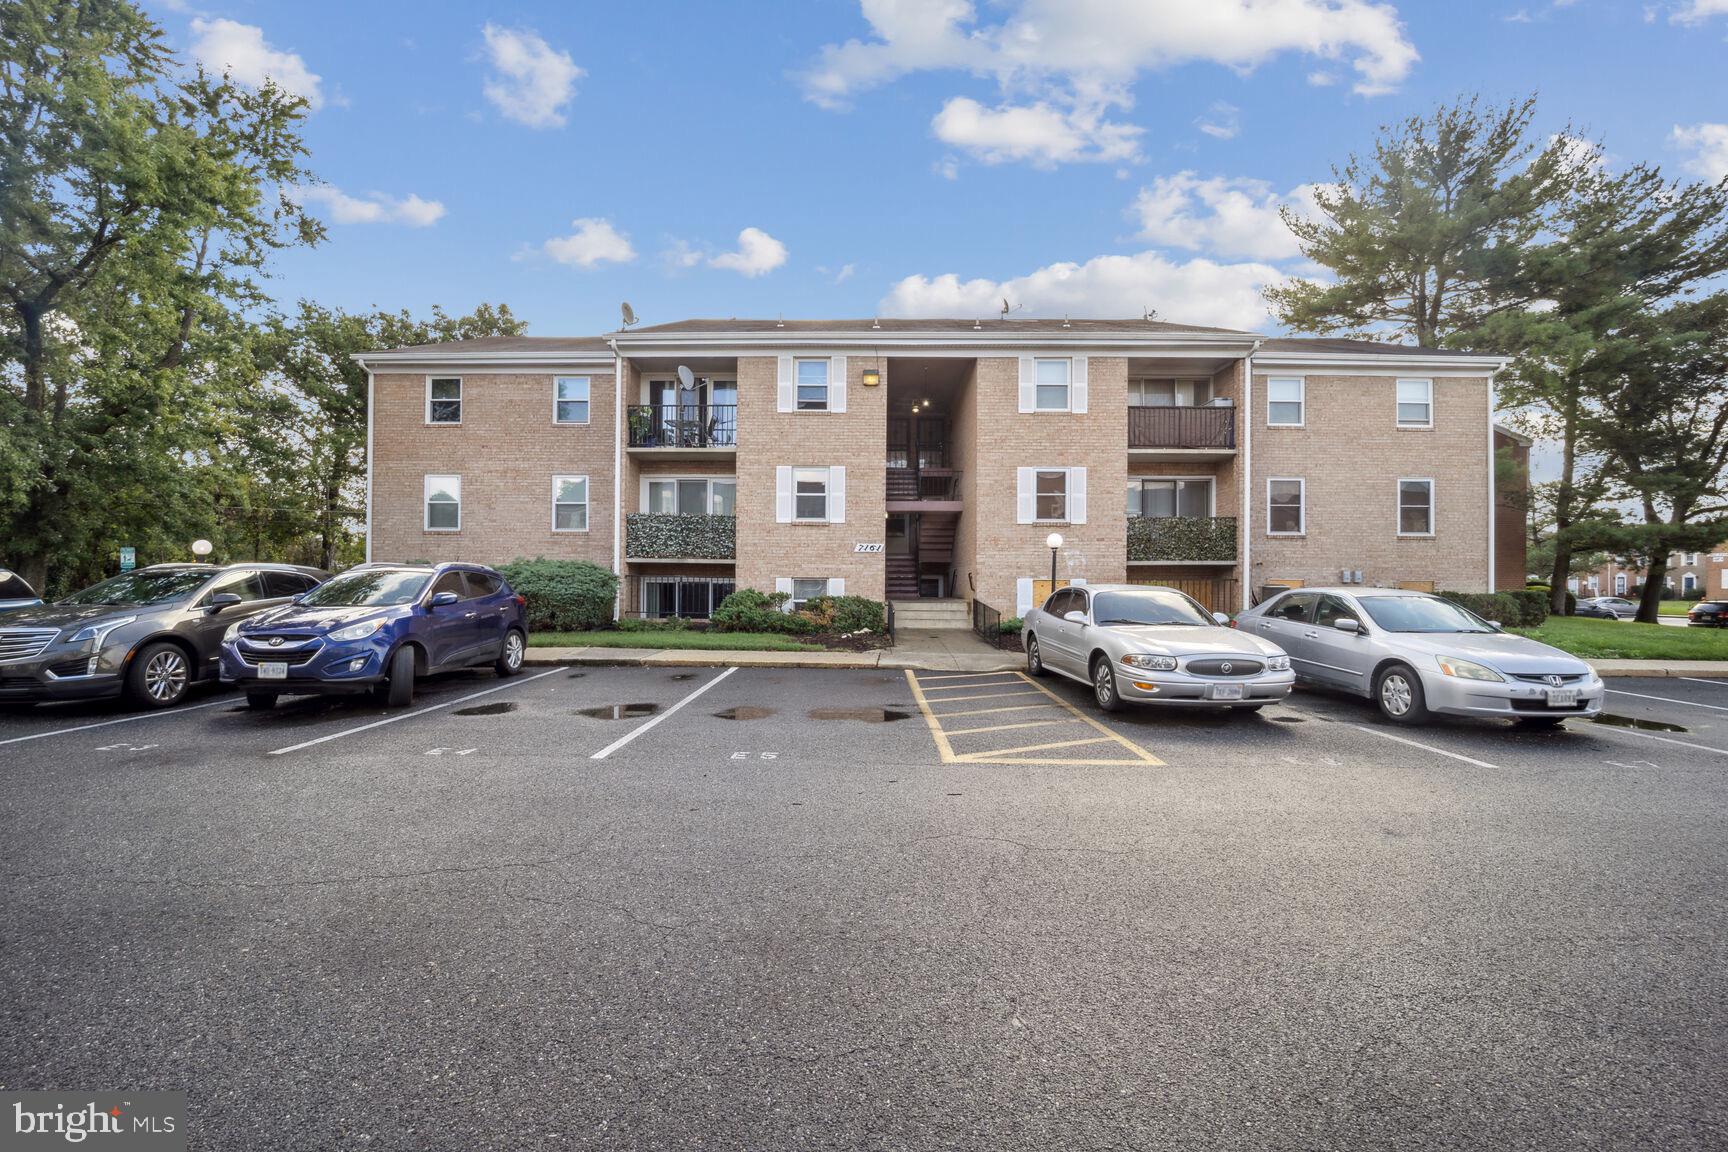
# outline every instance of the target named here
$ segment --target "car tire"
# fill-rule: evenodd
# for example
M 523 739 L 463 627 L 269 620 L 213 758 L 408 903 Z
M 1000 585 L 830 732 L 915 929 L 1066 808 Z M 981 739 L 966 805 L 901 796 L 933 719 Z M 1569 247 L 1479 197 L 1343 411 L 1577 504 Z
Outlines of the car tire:
M 171 642 L 156 642 L 146 646 L 134 655 L 126 675 L 126 695 L 134 702 L 151 708 L 168 708 L 180 703 L 186 696 L 193 678 L 192 664 L 184 649 Z
M 1027 674 L 1033 678 L 1045 676 L 1045 667 L 1041 657 L 1041 652 L 1036 636 L 1029 636 L 1026 643 Z
M 526 639 L 520 630 L 512 628 L 507 633 L 501 653 L 495 664 L 495 671 L 501 677 L 516 676 L 522 669 L 525 657 Z
M 256 711 L 267 711 L 273 709 L 277 702 L 279 693 L 267 691 L 246 691 L 245 696 L 246 705 L 248 709 Z
M 414 680 L 415 658 L 413 649 L 405 645 L 394 652 L 389 664 L 387 686 L 384 702 L 388 707 L 401 708 L 411 706 L 414 695 Z
M 1425 703 L 1420 677 L 1407 664 L 1393 664 L 1382 671 L 1376 678 L 1374 688 L 1374 699 L 1383 717 L 1397 724 L 1416 725 L 1425 722 L 1429 716 Z
M 1123 706 L 1118 690 L 1113 670 L 1108 659 L 1103 656 L 1094 660 L 1092 668 L 1092 681 L 1095 702 L 1100 710 L 1107 713 L 1120 711 Z

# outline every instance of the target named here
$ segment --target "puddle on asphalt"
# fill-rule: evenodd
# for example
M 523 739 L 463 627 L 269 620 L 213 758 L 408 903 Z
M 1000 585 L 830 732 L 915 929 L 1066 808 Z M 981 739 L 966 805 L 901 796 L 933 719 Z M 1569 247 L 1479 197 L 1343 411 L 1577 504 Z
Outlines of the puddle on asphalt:
M 517 704 L 510 702 L 496 702 L 455 710 L 453 714 L 459 716 L 488 716 L 505 714 L 513 711 L 517 708 Z
M 585 672 L 578 671 L 576 672 L 572 672 L 568 674 L 567 679 L 576 679 L 583 678 L 588 674 Z
M 813 720 L 823 721 L 840 720 L 853 720 L 871 723 L 882 723 L 909 719 L 912 714 L 907 711 L 883 708 L 859 708 L 853 709 L 831 708 L 810 709 L 807 716 Z
M 659 711 L 661 706 L 656 703 L 633 703 L 629 704 L 615 704 L 576 710 L 577 715 L 604 720 L 613 720 L 637 718 L 653 715 Z
M 1687 733 L 1689 729 L 1678 725 L 1607 713 L 1601 713 L 1593 718 L 1593 722 L 1612 726 L 1645 731 Z
M 738 706 L 713 713 L 713 717 L 725 720 L 738 720 L 743 721 L 764 719 L 773 715 L 775 710 L 753 706 Z

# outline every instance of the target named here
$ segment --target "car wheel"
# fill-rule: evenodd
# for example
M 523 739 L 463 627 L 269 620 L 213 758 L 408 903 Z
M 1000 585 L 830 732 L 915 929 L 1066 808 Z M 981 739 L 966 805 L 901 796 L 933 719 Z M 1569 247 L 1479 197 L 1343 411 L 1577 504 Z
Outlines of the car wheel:
M 134 701 L 149 707 L 164 708 L 180 703 L 188 691 L 192 677 L 192 667 L 185 651 L 174 643 L 158 642 L 145 646 L 133 659 L 127 674 L 127 694 Z
M 245 695 L 246 705 L 250 710 L 267 711 L 275 707 L 278 699 L 278 693 L 266 691 L 248 691 Z
M 404 645 L 393 654 L 389 667 L 387 692 L 385 698 L 386 705 L 395 708 L 407 707 L 412 703 L 414 694 L 414 677 L 415 659 L 413 649 Z
M 1105 712 L 1115 712 L 1121 710 L 1122 706 L 1113 671 L 1108 658 L 1100 657 L 1094 661 L 1092 680 L 1095 700 L 1099 709 Z
M 1397 724 L 1420 724 L 1428 718 L 1420 677 L 1413 670 L 1404 664 L 1394 664 L 1380 673 L 1375 684 L 1375 700 L 1383 716 Z
M 1027 639 L 1026 653 L 1027 673 L 1033 677 L 1040 677 L 1044 675 L 1045 669 L 1036 635 Z
M 513 628 L 508 631 L 501 654 L 495 665 L 496 673 L 502 677 L 514 676 L 521 671 L 525 656 L 525 638 L 521 632 Z

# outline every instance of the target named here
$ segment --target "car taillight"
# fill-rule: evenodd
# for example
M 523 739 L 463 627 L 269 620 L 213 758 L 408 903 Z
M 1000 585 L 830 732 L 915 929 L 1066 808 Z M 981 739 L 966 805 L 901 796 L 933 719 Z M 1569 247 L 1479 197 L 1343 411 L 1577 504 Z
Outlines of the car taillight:
M 526 603 L 526 598 L 522 595 L 518 594 L 513 597 L 516 604 L 520 607 L 525 607 Z
M 1228 626 L 1232 629 L 1238 628 L 1238 622 L 1234 617 L 1229 620 Z

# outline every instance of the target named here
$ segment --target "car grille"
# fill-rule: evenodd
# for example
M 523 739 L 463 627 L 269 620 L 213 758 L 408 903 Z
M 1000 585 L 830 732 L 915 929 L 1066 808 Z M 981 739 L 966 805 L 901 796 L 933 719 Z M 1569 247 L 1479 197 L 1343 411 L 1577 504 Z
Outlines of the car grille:
M 33 658 L 45 650 L 58 634 L 59 629 L 12 629 L 0 631 L 0 662 Z
M 282 663 L 288 666 L 299 666 L 310 662 L 317 655 L 317 649 L 298 651 L 268 650 L 255 652 L 237 649 L 242 660 L 249 666 L 255 666 L 263 662 Z
M 1549 684 L 1548 674 L 1513 674 L 1515 679 L 1530 683 Z M 1587 678 L 1586 674 L 1561 674 L 1559 678 L 1562 684 L 1574 684 L 1584 682 Z
M 1264 663 L 1257 659 L 1246 657 L 1233 657 L 1229 658 L 1208 658 L 1189 660 L 1184 667 L 1187 672 L 1194 675 L 1240 677 L 1257 675 L 1264 670 Z

